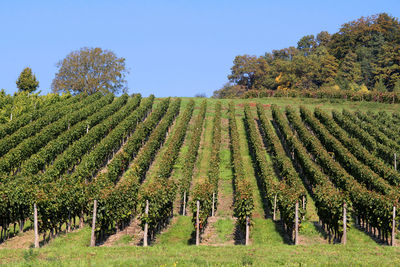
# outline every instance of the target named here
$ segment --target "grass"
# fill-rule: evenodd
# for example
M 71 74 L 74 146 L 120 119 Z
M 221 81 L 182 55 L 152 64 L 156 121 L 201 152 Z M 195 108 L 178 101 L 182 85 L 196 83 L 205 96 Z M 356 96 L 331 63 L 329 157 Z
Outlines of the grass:
M 218 219 L 215 224 L 215 226 L 219 242 L 228 242 L 231 237 L 232 232 L 233 234 L 234 228 L 234 221 L 230 218 L 225 218 L 221 219 Z
M 282 244 L 278 236 L 264 236 L 263 245 L 256 244 L 257 237 L 252 246 L 223 246 L 219 247 L 203 246 L 189 246 L 185 242 L 169 240 L 167 244 L 151 246 L 147 248 L 126 246 L 117 248 L 103 247 L 90 248 L 78 241 L 77 243 L 64 240 L 55 246 L 48 246 L 39 250 L 35 249 L 25 250 L 21 249 L 15 250 L 0 250 L 0 263 L 10 266 L 133 266 L 242 266 L 246 264 L 254 266 L 275 266 L 280 265 L 297 266 L 301 265 L 316 266 L 327 265 L 331 266 L 356 265 L 394 266 L 400 264 L 400 249 L 378 245 L 363 244 L 362 246 L 356 245 L 326 245 L 322 244 L 306 246 L 296 246 Z M 273 229 L 274 225 L 270 219 L 263 227 Z M 79 235 L 83 233 L 87 236 L 91 235 L 85 228 Z
M 257 218 L 253 219 L 253 226 L 251 229 L 251 237 L 253 241 L 253 245 L 264 245 L 262 246 L 268 245 L 266 246 L 273 245 L 282 245 L 284 242 L 282 235 L 278 232 L 276 223 L 271 220 L 273 219 L 266 219 Z
M 221 149 L 220 152 L 220 177 L 221 181 L 219 184 L 219 196 L 233 196 L 232 178 L 233 175 L 231 167 L 230 158 L 231 154 L 229 149 Z M 217 210 L 219 216 L 231 216 L 232 214 L 232 210 L 218 209 L 218 212 Z
M 157 245 L 159 245 L 167 247 L 173 244 L 173 246 L 188 245 L 190 241 L 193 230 L 193 225 L 191 221 L 191 217 L 187 216 L 177 216 L 177 221 L 169 227 L 168 231 L 167 231 L 160 235 L 159 234 Z

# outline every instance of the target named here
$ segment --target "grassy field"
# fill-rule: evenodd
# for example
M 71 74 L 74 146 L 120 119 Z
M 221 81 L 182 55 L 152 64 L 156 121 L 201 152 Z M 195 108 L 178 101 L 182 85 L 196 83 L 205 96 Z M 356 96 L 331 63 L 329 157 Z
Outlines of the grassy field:
M 289 244 L 281 230 L 281 226 L 270 218 L 265 219 L 266 214 L 262 202 L 262 197 L 259 192 L 245 136 L 244 124 L 241 120 L 243 116 L 242 104 L 261 102 L 268 110 L 268 105 L 275 104 L 283 108 L 287 105 L 297 106 L 304 105 L 312 109 L 317 106 L 326 110 L 343 109 L 370 111 L 376 112 L 384 110 L 388 112 L 400 110 L 400 105 L 383 104 L 367 102 L 357 102 L 323 99 L 279 98 L 259 99 L 233 100 L 238 108 L 237 122 L 241 137 L 240 143 L 245 169 L 254 188 L 255 207 L 251 237 L 251 246 L 233 245 L 234 220 L 229 205 L 221 205 L 217 212 L 217 219 L 213 224 L 218 245 L 202 245 L 197 247 L 191 244 L 191 236 L 193 232 L 191 217 L 178 215 L 175 211 L 175 218 L 167 230 L 158 236 L 156 241 L 148 248 L 127 245 L 132 237 L 126 236 L 121 238 L 115 247 L 88 247 L 90 239 L 90 226 L 56 238 L 46 245 L 39 249 L 5 248 L 0 249 L 0 264 L 7 266 L 167 266 L 273 266 L 277 265 L 300 266 L 315 266 L 326 265 L 335 266 L 352 265 L 389 266 L 400 265 L 400 247 L 392 247 L 380 244 L 362 231 L 354 227 L 348 231 L 348 245 L 329 244 L 314 224 L 318 219 L 313 202 L 310 195 L 307 217 L 300 231 L 303 242 L 297 246 Z M 222 201 L 227 201 L 232 193 L 232 172 L 230 168 L 230 153 L 227 141 L 222 141 L 219 196 Z M 210 145 L 205 142 L 211 140 L 210 132 L 205 131 L 201 144 L 195 180 L 206 175 Z M 191 137 L 189 133 L 176 164 L 172 178 L 178 180 L 181 174 L 182 158 L 187 150 L 187 140 Z M 209 99 L 205 128 L 211 132 L 214 105 L 217 100 Z M 228 138 L 226 123 L 226 108 L 229 100 L 221 100 L 223 104 L 222 119 L 223 117 L 222 138 Z M 149 175 L 154 175 L 157 166 L 153 166 Z M 201 98 L 196 98 L 196 107 L 200 106 Z M 183 108 L 190 98 L 183 98 Z M 254 105 L 251 105 L 254 113 Z
M 164 240 L 157 245 L 145 248 L 127 246 L 111 248 L 103 247 L 87 248 L 90 238 L 90 229 L 87 227 L 79 231 L 55 239 L 48 245 L 38 250 L 30 249 L 0 250 L 0 262 L 7 266 L 117 266 L 125 265 L 134 266 L 269 266 L 273 265 L 310 266 L 328 265 L 332 266 L 355 265 L 392 266 L 400 264 L 400 249 L 361 241 L 359 244 L 339 245 L 320 244 L 316 245 L 302 245 L 296 246 L 284 244 L 277 234 L 266 237 L 266 233 L 275 233 L 274 225 L 270 221 L 257 230 L 257 241 L 260 245 L 254 244 L 248 247 L 242 246 L 201 246 L 197 247 L 188 244 L 182 240 Z M 185 229 L 175 229 L 174 231 L 185 231 Z

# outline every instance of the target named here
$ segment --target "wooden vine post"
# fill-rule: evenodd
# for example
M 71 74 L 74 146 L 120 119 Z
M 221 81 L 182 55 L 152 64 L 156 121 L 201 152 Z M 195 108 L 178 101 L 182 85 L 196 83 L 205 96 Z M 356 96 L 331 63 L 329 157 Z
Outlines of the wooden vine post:
M 200 204 L 199 200 L 198 199 L 196 205 L 197 203 L 196 219 L 196 245 L 197 247 L 200 243 L 200 227 L 199 223 L 200 224 L 199 220 Z
M 38 223 L 37 206 L 35 202 L 34 204 L 34 246 L 35 248 L 39 248 L 39 238 Z
M 344 246 L 347 242 L 347 205 L 345 202 L 343 205 L 343 227 L 342 244 L 344 244 Z
M 143 245 L 145 247 L 149 246 L 148 245 L 148 224 L 147 219 L 149 211 L 149 202 L 150 201 L 146 200 L 146 205 L 145 209 L 146 221 L 144 228 Z
M 97 199 L 94 200 L 93 209 L 93 214 L 92 223 L 91 238 L 90 247 L 94 247 L 96 242 L 95 237 L 96 222 L 97 212 Z
M 395 232 L 396 226 L 395 228 L 396 221 L 395 223 L 396 212 L 396 208 L 397 207 L 393 206 L 393 212 L 392 227 L 391 243 L 392 246 L 395 246 Z
M 185 210 L 186 212 L 186 191 L 184 192 L 183 201 L 183 211 L 182 215 L 185 216 L 186 214 Z
M 277 220 L 276 219 L 276 210 L 277 198 L 277 194 L 274 195 L 274 199 L 273 214 L 273 221 Z
M 299 204 L 297 199 L 295 206 L 295 233 L 294 244 L 297 245 L 298 245 L 298 235 L 299 221 L 298 214 Z
M 215 192 L 213 192 L 212 201 L 212 217 L 214 217 L 215 209 L 214 204 L 215 206 Z
M 249 216 L 246 216 L 246 229 L 245 244 L 246 246 L 249 245 L 249 241 L 250 229 L 249 230 L 250 226 L 250 220 Z

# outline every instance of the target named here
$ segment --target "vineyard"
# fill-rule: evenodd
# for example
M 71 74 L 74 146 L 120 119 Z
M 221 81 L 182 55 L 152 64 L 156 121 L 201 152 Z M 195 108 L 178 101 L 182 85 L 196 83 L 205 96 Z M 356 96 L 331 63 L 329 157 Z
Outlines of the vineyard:
M 65 260 L 64 265 L 88 264 L 126 265 L 205 265 L 332 264 L 399 264 L 400 194 L 400 105 L 339 100 L 279 98 L 222 100 L 199 98 L 162 98 L 106 94 L 97 93 L 89 96 L 50 97 L 39 101 L 40 105 L 26 110 L 0 124 L 0 263 L 14 265 L 29 262 L 52 265 L 54 260 Z

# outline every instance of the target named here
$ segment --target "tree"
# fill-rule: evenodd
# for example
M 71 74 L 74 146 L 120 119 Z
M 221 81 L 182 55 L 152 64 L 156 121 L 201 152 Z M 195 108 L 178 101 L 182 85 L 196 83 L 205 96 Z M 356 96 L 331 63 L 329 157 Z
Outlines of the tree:
M 244 87 L 240 85 L 235 85 L 228 82 L 229 83 L 224 84 L 224 86 L 220 89 L 213 92 L 213 94 L 212 98 L 220 98 L 218 99 L 227 98 L 233 98 L 241 96 L 245 91 L 246 91 Z
M 380 79 L 376 81 L 375 85 L 373 90 L 379 92 L 386 92 L 387 90 L 387 89 L 382 78 L 380 78 Z
M 336 59 L 334 56 L 330 55 L 326 48 L 323 46 L 317 48 L 316 52 L 317 56 L 317 59 L 319 63 L 319 67 L 318 78 L 316 79 L 316 83 L 319 87 L 320 86 L 324 84 L 332 84 L 337 75 L 338 68 L 338 64 Z
M 100 91 L 104 93 L 112 92 L 113 93 L 126 92 L 126 82 L 125 77 L 128 73 L 128 72 L 125 66 L 125 58 L 119 58 L 111 51 L 98 48 L 88 48 L 86 47 L 79 50 L 71 52 L 66 58 L 60 61 L 56 65 L 59 69 L 52 83 L 52 90 L 57 93 L 62 92 L 67 92 L 76 94 L 83 92 L 90 94 Z
M 393 92 L 398 93 L 400 93 L 400 79 L 396 81 L 394 85 Z
M 20 92 L 26 92 L 30 93 L 35 91 L 39 86 L 39 82 L 37 81 L 36 77 L 32 72 L 31 68 L 27 67 L 21 72 L 21 73 L 16 82 L 16 84 Z
M 357 62 L 357 56 L 354 52 L 349 51 L 346 55 L 343 61 L 340 65 L 339 71 L 337 77 L 337 81 L 340 86 L 344 89 L 351 89 L 350 83 L 360 84 L 362 80 L 362 76 L 361 67 L 360 63 Z
M 316 42 L 317 40 L 317 45 L 320 46 L 328 46 L 329 43 L 331 39 L 331 35 L 326 31 L 321 31 L 318 35 L 317 33 Z
M 266 76 L 269 70 L 269 66 L 265 58 L 266 57 L 260 57 L 245 55 L 235 57 L 234 61 L 234 65 L 231 69 L 231 75 L 228 76 L 228 79 L 232 82 L 245 87 L 247 89 L 261 89 L 267 86 L 265 84 L 265 79 L 269 79 Z
M 305 56 L 307 56 L 314 50 L 316 46 L 316 42 L 314 36 L 315 35 L 308 35 L 303 37 L 298 41 L 297 45 L 297 49 L 303 52 Z

